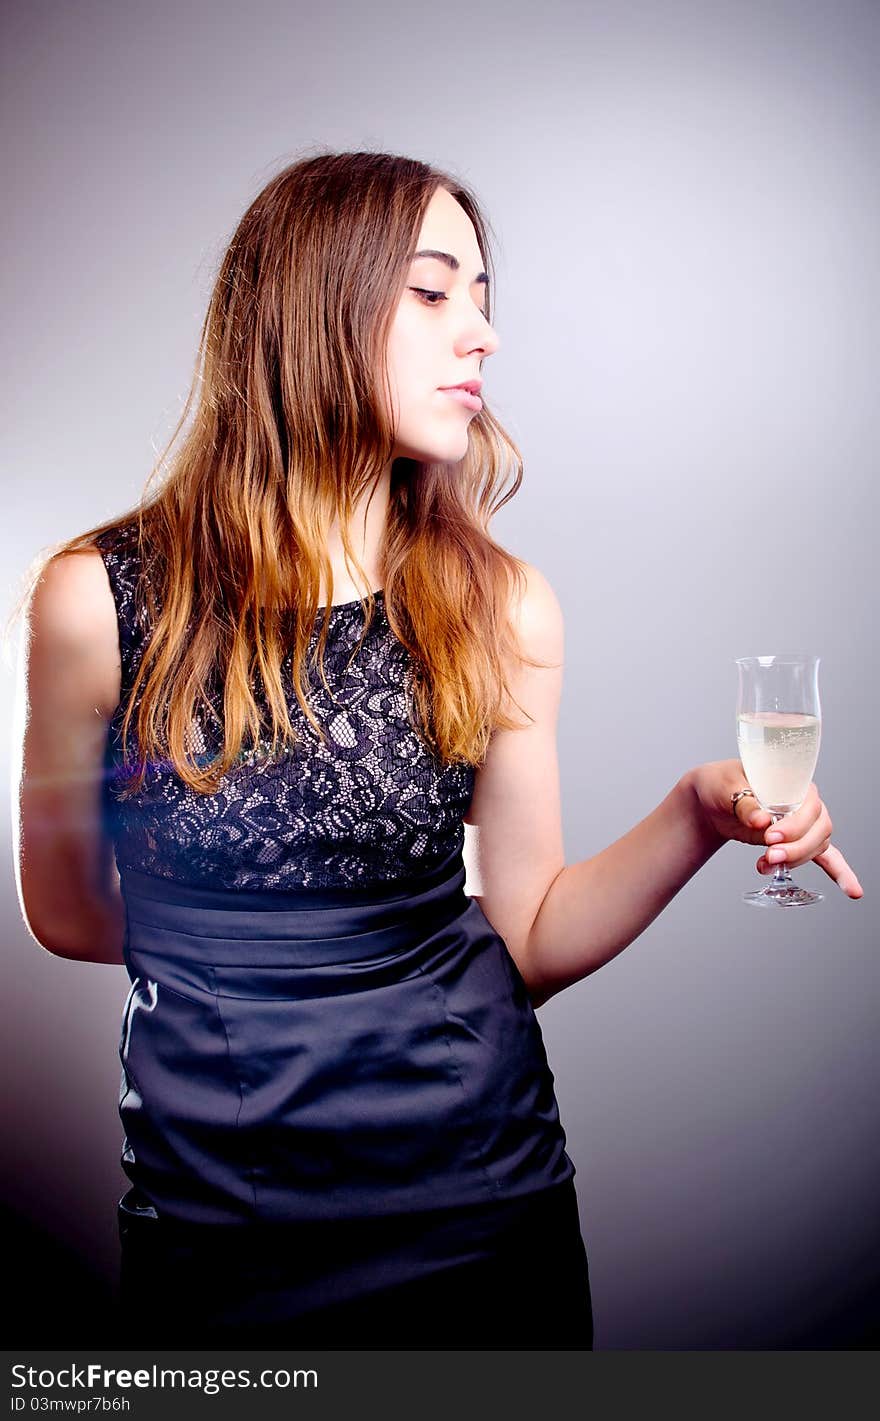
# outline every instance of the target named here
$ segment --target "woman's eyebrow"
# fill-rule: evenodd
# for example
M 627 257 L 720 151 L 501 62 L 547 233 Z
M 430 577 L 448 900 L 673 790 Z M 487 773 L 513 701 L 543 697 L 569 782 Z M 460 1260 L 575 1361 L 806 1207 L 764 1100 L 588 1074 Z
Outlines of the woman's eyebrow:
M 413 254 L 412 260 L 423 258 L 430 258 L 442 261 L 453 271 L 459 270 L 461 264 L 454 255 L 438 250 L 428 249 L 419 251 Z M 489 275 L 482 270 L 474 279 L 473 284 L 480 283 L 489 284 Z

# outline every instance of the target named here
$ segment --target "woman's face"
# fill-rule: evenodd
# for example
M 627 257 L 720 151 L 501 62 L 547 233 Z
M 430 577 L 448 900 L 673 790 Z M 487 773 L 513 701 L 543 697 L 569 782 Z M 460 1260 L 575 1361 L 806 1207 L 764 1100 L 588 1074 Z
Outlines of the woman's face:
M 459 462 L 467 452 L 469 424 L 478 410 L 445 390 L 462 382 L 480 380 L 482 361 L 499 347 L 499 339 L 483 313 L 487 291 L 475 229 L 463 209 L 444 187 L 437 188 L 426 208 L 415 251 L 445 253 L 446 257 L 417 255 L 411 263 L 408 278 L 391 327 L 386 358 L 394 414 L 395 444 L 392 458 L 405 457 L 424 462 Z

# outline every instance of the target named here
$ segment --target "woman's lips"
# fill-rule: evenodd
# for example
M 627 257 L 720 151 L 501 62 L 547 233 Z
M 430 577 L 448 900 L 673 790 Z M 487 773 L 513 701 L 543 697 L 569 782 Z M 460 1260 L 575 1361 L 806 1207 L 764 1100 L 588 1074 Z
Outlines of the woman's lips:
M 484 407 L 480 397 L 460 388 L 447 388 L 440 391 L 456 400 L 470 409 L 478 412 Z

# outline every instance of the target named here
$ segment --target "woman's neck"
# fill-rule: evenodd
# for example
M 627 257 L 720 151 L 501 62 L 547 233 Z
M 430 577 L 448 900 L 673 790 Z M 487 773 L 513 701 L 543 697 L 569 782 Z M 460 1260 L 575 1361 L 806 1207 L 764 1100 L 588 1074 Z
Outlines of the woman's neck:
M 362 494 L 355 506 L 350 527 L 350 539 L 356 556 L 363 568 L 370 588 L 376 591 L 383 586 L 384 570 L 382 564 L 382 551 L 389 503 L 391 464 L 389 463 L 375 483 Z M 328 550 L 333 576 L 332 597 L 328 597 L 329 590 L 322 580 L 320 604 L 345 602 L 361 596 L 362 589 L 355 584 L 345 562 L 345 554 L 337 519 L 333 521 L 328 540 Z

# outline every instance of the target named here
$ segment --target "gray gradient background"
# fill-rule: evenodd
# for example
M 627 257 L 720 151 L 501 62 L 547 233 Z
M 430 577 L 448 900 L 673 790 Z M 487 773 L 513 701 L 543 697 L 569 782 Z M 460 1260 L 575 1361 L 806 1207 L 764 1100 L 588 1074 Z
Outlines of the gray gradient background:
M 734 755 L 734 656 L 803 648 L 819 652 L 825 725 L 817 781 L 866 896 L 852 903 L 812 864 L 797 875 L 828 898 L 804 914 L 759 913 L 741 903 L 759 852 L 728 845 L 620 957 L 540 1010 L 577 1181 L 601 1349 L 876 1347 L 878 1331 L 878 966 L 872 802 L 876 778 L 878 223 L 880 6 L 870 3 L 490 3 L 421 10 L 402 3 L 56 3 L 6 9 L 2 104 L 6 143 L 2 462 L 9 513 L 0 532 L 6 606 L 36 549 L 132 505 L 182 406 L 215 265 L 244 207 L 281 165 L 314 148 L 386 148 L 450 166 L 477 189 L 497 232 L 499 353 L 487 364 L 488 398 L 525 453 L 525 485 L 493 525 L 498 539 L 546 572 L 566 611 L 567 657 L 560 744 L 567 861 L 591 856 L 648 814 L 688 766 Z M 13 1281 L 22 1340 L 37 1345 L 109 1339 L 120 1193 L 117 1034 L 127 983 L 123 968 L 72 964 L 39 951 L 19 918 L 8 825 L 4 832 L 3 1191 L 22 1258 Z M 13 674 L 2 676 L 4 745 L 9 745 Z

